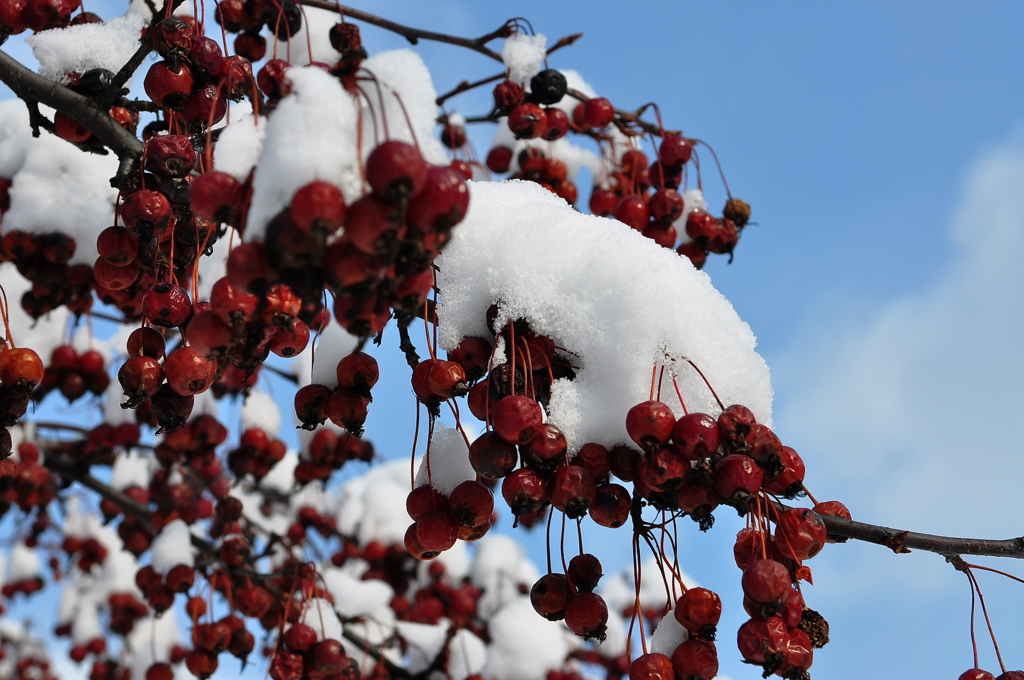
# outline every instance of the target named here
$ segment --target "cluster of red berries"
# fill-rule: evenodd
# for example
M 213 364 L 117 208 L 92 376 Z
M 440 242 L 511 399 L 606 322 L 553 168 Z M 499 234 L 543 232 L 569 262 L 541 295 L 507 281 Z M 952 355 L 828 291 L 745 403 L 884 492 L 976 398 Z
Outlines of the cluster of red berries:
M 80 8 L 82 3 L 78 0 L 1 0 L 0 5 L 0 25 L 10 34 L 18 34 L 28 30 L 36 32 L 102 20 L 93 13 L 83 12 L 73 19 L 71 15 L 76 10 Z
M 80 354 L 71 345 L 60 345 L 53 350 L 49 361 L 44 370 L 43 378 L 32 396 L 38 402 L 52 390 L 57 389 L 66 400 L 72 402 L 88 393 L 98 396 L 103 394 L 111 381 L 107 372 L 103 355 L 95 350 L 88 350 Z
M 475 480 L 467 480 L 456 486 L 449 495 L 443 494 L 428 484 L 414 488 L 407 497 L 406 507 L 409 515 L 413 520 L 405 535 L 405 544 L 411 555 L 422 560 L 428 560 L 453 547 L 458 540 L 473 541 L 485 535 L 495 520 L 493 494 L 487 486 Z
M 569 629 L 585 639 L 595 639 L 602 641 L 606 638 L 608 607 L 603 598 L 594 591 L 603 573 L 602 564 L 593 554 L 581 553 L 570 560 L 566 573 L 549 573 L 541 578 L 532 586 L 530 594 L 531 602 L 538 614 L 551 621 L 564 620 Z
M 0 244 L 0 261 L 12 262 L 24 278 L 33 285 L 23 294 L 20 303 L 25 312 L 36 319 L 61 306 L 65 306 L 74 314 L 85 314 L 91 309 L 93 300 L 92 296 L 93 278 L 91 268 L 84 264 L 68 265 L 77 248 L 73 238 L 60 232 L 48 233 L 30 233 L 18 230 L 10 230 L 5 233 Z
M 329 429 L 319 429 L 311 439 L 308 447 L 302 454 L 295 470 L 295 479 L 298 484 L 304 485 L 316 480 L 328 480 L 333 472 L 339 469 L 347 462 L 354 460 L 369 462 L 375 458 L 374 445 L 350 432 L 338 434 Z
M 52 473 L 40 463 L 40 449 L 35 443 L 25 442 L 18 445 L 18 463 L 16 464 L 9 458 L 0 461 L 0 517 L 15 503 L 23 512 L 28 512 L 35 508 L 44 508 L 56 497 L 57 485 Z
M 635 148 L 622 153 L 617 168 L 608 173 L 610 187 L 594 187 L 588 206 L 593 214 L 613 217 L 667 248 L 675 248 L 699 269 L 704 265 L 708 253 L 732 254 L 743 228 L 749 223 L 750 207 L 744 200 L 729 197 L 721 217 L 717 218 L 701 209 L 687 208 L 680 192 L 685 166 L 691 161 L 694 142 L 680 135 L 665 132 L 659 146 L 657 159 L 652 163 L 646 154 Z M 681 243 L 675 225 L 683 215 L 687 240 Z

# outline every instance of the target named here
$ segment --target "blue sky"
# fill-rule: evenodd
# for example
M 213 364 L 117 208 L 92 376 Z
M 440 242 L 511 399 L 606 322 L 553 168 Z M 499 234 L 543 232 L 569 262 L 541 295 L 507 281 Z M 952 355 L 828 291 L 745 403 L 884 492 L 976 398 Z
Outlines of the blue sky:
M 585 38 L 553 57 L 551 67 L 578 69 L 599 93 L 626 110 L 656 100 L 668 125 L 712 143 L 722 160 L 733 192 L 751 203 L 756 224 L 746 230 L 732 265 L 717 257 L 706 269 L 758 336 L 760 349 L 774 371 L 777 434 L 803 454 L 814 495 L 843 500 L 859 519 L 924 531 L 996 537 L 1019 535 L 1018 496 L 1022 362 L 1018 348 L 1024 321 L 1020 256 L 1024 250 L 1024 67 L 1024 6 L 1006 1 L 966 6 L 953 2 L 767 3 L 458 2 L 376 2 L 373 11 L 413 26 L 467 36 L 485 34 L 513 14 L 528 18 L 549 40 L 582 31 Z M 819 678 L 860 678 L 868 671 L 894 677 L 954 677 L 971 665 L 968 627 L 969 596 L 964 577 L 933 555 L 895 556 L 876 546 L 833 545 L 812 561 L 816 584 L 805 597 L 832 622 L 833 643 L 817 653 L 812 675 Z M 701 583 L 720 590 L 728 610 L 719 644 L 723 673 L 735 679 L 758 675 L 737 662 L 732 633 L 739 624 L 739 575 L 728 554 L 735 522 L 725 519 L 707 536 L 688 531 L 681 563 Z M 1024 588 L 984 574 L 981 578 L 1009 668 L 1024 667 L 1024 654 L 1013 643 L 1024 631 L 1018 610 Z M 497 70 L 492 62 L 450 46 L 424 44 L 420 51 L 432 69 L 438 91 Z M 363 39 L 371 52 L 402 45 L 403 40 L 366 27 Z M 454 100 L 466 115 L 485 112 L 488 94 Z M 982 641 L 982 666 L 997 670 L 990 646 Z M 1024 574 L 1015 562 L 981 561 Z M 607 534 L 607 555 L 624 535 Z M 481 155 L 490 134 L 473 136 Z M 712 208 L 723 201 L 711 190 Z

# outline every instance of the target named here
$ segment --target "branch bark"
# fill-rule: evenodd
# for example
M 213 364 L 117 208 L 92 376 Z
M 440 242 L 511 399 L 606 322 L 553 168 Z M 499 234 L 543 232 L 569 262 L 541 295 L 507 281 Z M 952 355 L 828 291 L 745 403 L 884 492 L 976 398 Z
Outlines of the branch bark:
M 384 29 L 402 36 L 414 45 L 422 39 L 464 47 L 500 62 L 502 61 L 501 55 L 485 46 L 494 39 L 511 36 L 512 30 L 508 22 L 490 33 L 475 39 L 470 39 L 409 27 L 357 9 L 322 0 L 298 0 L 301 5 L 337 12 L 343 16 L 355 19 Z
M 915 550 L 931 552 L 947 557 L 962 555 L 973 555 L 1015 558 L 1020 559 L 1024 558 L 1024 537 L 1005 539 L 985 539 L 948 537 L 897 529 L 850 520 L 841 517 L 821 515 L 830 537 L 842 539 L 851 539 L 885 546 L 897 553 L 905 553 Z
M 74 92 L 68 88 L 35 73 L 4 52 L 0 50 L 0 80 L 13 90 L 16 95 L 28 103 L 35 102 L 44 104 L 71 117 L 86 127 L 121 159 L 123 169 L 126 164 L 134 168 L 143 151 L 143 142 L 111 118 L 107 110 L 89 98 Z

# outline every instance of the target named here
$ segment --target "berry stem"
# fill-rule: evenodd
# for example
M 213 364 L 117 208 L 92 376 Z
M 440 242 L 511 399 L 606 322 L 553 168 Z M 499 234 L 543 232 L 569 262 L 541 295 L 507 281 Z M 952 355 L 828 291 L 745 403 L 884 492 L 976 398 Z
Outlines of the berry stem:
M 982 592 L 975 576 L 968 567 L 967 573 L 977 593 L 978 597 L 990 636 L 992 640 L 998 662 L 1003 673 L 1007 672 L 1002 657 L 994 632 L 992 624 L 987 611 L 987 607 Z
M 687 358 L 686 361 L 695 369 L 709 389 L 721 409 L 724 410 L 725 406 L 710 383 L 707 378 L 698 366 L 691 360 Z
M 684 399 L 682 395 L 679 387 L 677 383 L 676 377 L 673 373 L 672 379 L 672 383 L 683 410 L 684 415 L 688 415 L 689 411 L 688 410 Z

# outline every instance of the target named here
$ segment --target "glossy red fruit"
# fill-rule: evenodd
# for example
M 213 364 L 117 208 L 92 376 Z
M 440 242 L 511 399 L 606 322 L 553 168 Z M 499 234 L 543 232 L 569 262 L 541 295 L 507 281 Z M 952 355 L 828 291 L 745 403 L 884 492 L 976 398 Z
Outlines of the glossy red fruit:
M 189 198 L 194 214 L 203 219 L 218 222 L 233 222 L 237 210 L 242 200 L 243 186 L 235 177 L 226 173 L 217 171 L 208 171 L 194 178 L 190 185 Z
M 183 135 L 158 135 L 152 137 L 146 142 L 143 155 L 146 169 L 161 177 L 178 178 L 186 176 L 194 169 L 196 161 L 196 153 L 189 136 Z
M 629 680 L 675 680 L 675 673 L 671 659 L 664 654 L 653 652 L 644 654 L 631 661 L 629 672 Z
M 591 592 L 572 597 L 566 607 L 565 612 L 565 623 L 573 632 L 586 640 L 593 639 L 603 641 L 606 636 L 608 613 L 607 605 L 603 598 L 595 593 Z
M 502 485 L 502 496 L 517 519 L 521 516 L 535 512 L 544 506 L 548 479 L 541 473 L 529 468 L 524 467 L 516 470 L 504 478 Z
M 485 479 L 496 480 L 504 477 L 512 472 L 518 463 L 519 455 L 515 446 L 505 441 L 495 431 L 489 431 L 479 436 L 471 445 L 469 451 L 469 460 L 476 473 Z
M 781 468 L 774 477 L 764 485 L 766 492 L 788 498 L 793 498 L 803 491 L 803 482 L 805 474 L 805 465 L 798 453 L 792 447 L 782 446 L 778 454 L 777 463 Z
M 320 180 L 316 180 L 298 189 L 291 200 L 290 207 L 292 220 L 296 227 L 307 233 L 333 234 L 344 224 L 346 208 L 341 190 L 334 185 Z
M 628 434 L 633 441 L 645 449 L 650 450 L 667 442 L 672 435 L 676 420 L 675 416 L 670 407 L 661 402 L 651 400 L 633 406 L 626 415 L 626 429 Z
M 290 327 L 278 328 L 270 339 L 268 346 L 271 352 L 278 356 L 285 357 L 295 357 L 305 349 L 310 339 L 310 332 L 308 326 L 299 319 L 292 319 Z
M 429 167 L 417 148 L 407 143 L 395 140 L 389 140 L 379 145 L 369 154 L 366 164 L 366 177 L 373 191 L 382 198 L 395 202 L 413 197 L 424 187 L 427 181 Z
M 510 444 L 523 444 L 527 442 L 538 432 L 543 420 L 543 412 L 540 405 L 534 400 L 522 395 L 510 395 L 503 398 L 496 403 L 491 411 L 492 425 L 500 437 Z
M 722 498 L 730 500 L 741 500 L 744 495 L 755 495 L 760 490 L 764 474 L 762 470 L 750 457 L 740 454 L 731 454 L 721 459 L 714 465 L 714 486 L 716 491 Z
M 452 491 L 448 499 L 448 513 L 455 518 L 461 527 L 476 527 L 490 520 L 494 510 L 494 502 L 493 493 L 483 484 L 474 480 L 468 480 L 459 484 Z
M 446 496 L 427 484 L 413 488 L 408 495 L 406 501 L 406 510 L 412 520 L 417 521 L 430 512 L 438 512 L 447 513 L 449 509 L 449 500 Z
M 530 597 L 533 607 L 538 614 L 550 621 L 558 621 L 564 618 L 565 610 L 570 598 L 575 595 L 565 575 L 556 573 L 550 573 L 541 577 L 531 588 Z
M 721 443 L 718 428 L 717 421 L 708 414 L 700 413 L 689 413 L 678 420 L 673 428 L 672 437 L 672 449 L 688 460 L 695 461 L 708 457 L 717 451 Z
M 659 159 L 665 165 L 671 167 L 680 167 L 689 161 L 692 155 L 692 143 L 680 135 L 670 134 L 665 134 L 659 147 Z
M 166 61 L 154 63 L 148 70 L 143 83 L 146 93 L 152 101 L 161 106 L 174 109 L 180 109 L 185 105 L 194 83 L 191 71 L 185 63 L 180 63 L 176 65 Z
M 407 217 L 409 224 L 420 230 L 424 234 L 432 232 L 444 233 L 463 220 L 469 205 L 469 194 L 468 185 L 462 175 L 450 166 L 434 166 L 429 169 L 423 191 L 409 202 Z
M 507 121 L 508 126 L 517 139 L 534 139 L 539 137 L 548 129 L 545 110 L 533 103 L 524 102 L 517 105 L 510 111 Z
M 131 332 L 126 343 L 126 350 L 129 356 L 147 356 L 158 360 L 163 358 L 165 351 L 165 342 L 162 334 L 158 331 L 150 327 L 141 327 Z
M 439 555 L 441 551 L 427 551 L 419 542 L 417 536 L 417 523 L 415 522 L 408 527 L 404 536 L 404 545 L 409 554 L 418 560 L 424 561 L 433 559 Z
M 706 264 L 707 256 L 707 252 L 694 241 L 689 241 L 678 246 L 676 250 L 678 254 L 689 259 L 692 265 L 699 270 Z
M 108 264 L 118 267 L 124 267 L 136 259 L 139 249 L 139 237 L 137 233 L 125 227 L 117 226 L 112 226 L 101 231 L 97 238 L 97 251 L 101 258 Z
M 596 497 L 596 485 L 593 478 L 587 470 L 579 466 L 571 465 L 565 465 L 556 469 L 551 481 L 548 496 L 551 504 L 564 513 L 570 519 L 575 519 L 584 516 Z
M 297 654 L 280 650 L 271 658 L 268 671 L 272 680 L 299 680 L 303 679 L 304 669 L 303 657 Z
M 433 394 L 444 399 L 463 395 L 468 391 L 465 372 L 461 365 L 453 361 L 439 360 L 432 364 L 427 376 L 428 385 Z
M 609 100 L 602 97 L 593 98 L 583 103 L 583 109 L 582 113 L 583 119 L 587 125 L 593 128 L 602 128 L 608 125 L 613 121 L 615 113 L 614 108 Z
M 570 121 L 568 116 L 565 112 L 557 108 L 551 107 L 544 109 L 546 124 L 544 131 L 539 136 L 546 141 L 555 141 L 566 136 L 570 128 Z
M 767 559 L 758 559 L 745 569 L 740 582 L 745 596 L 755 603 L 762 605 L 777 605 L 783 603 L 787 597 L 792 583 L 789 571 L 785 566 L 775 560 Z
M 959 676 L 958 680 L 995 680 L 995 676 L 990 672 L 977 668 L 973 668 L 967 670 Z
M 565 464 L 567 457 L 567 441 L 563 433 L 555 426 L 549 423 L 543 423 L 536 427 L 535 435 L 525 443 L 519 446 L 520 455 L 524 464 L 543 472 L 551 472 Z
M 512 149 L 506 146 L 494 146 L 488 153 L 485 163 L 487 167 L 491 172 L 498 173 L 507 173 L 510 167 L 513 154 Z
M 677 601 L 673 613 L 676 619 L 691 635 L 713 641 L 716 628 L 720 619 L 722 611 L 722 605 L 719 596 L 714 592 L 705 588 L 696 587 L 688 589 Z
M 217 364 L 199 353 L 192 346 L 180 346 L 166 357 L 164 367 L 168 383 L 176 393 L 183 396 L 199 394 L 207 390 L 213 383 L 216 376 Z
M 737 641 L 740 653 L 745 661 L 760 665 L 775 666 L 783 660 L 789 644 L 789 636 L 786 626 L 779 617 L 775 616 L 766 619 L 751 619 L 744 623 L 738 630 Z
M 571 558 L 568 566 L 567 575 L 570 582 L 579 593 L 589 592 L 595 590 L 603 575 L 603 566 L 597 557 L 588 553 L 582 553 Z
M 166 196 L 159 192 L 148 190 L 139 190 L 128 195 L 124 200 L 121 211 L 121 219 L 127 227 L 136 231 L 144 238 L 162 234 L 170 225 L 173 215 L 172 207 Z
M 62 112 L 58 111 L 54 114 L 54 132 L 63 139 L 72 143 L 78 143 L 86 141 L 92 136 L 92 132 L 85 126 Z
M 45 367 L 42 361 L 36 352 L 29 348 L 12 348 L 3 353 L 0 369 L 0 380 L 6 388 L 30 388 L 40 383 L 43 379 Z
M 416 521 L 416 537 L 419 544 L 428 552 L 441 552 L 454 546 L 458 538 L 459 522 L 447 512 L 435 512 L 428 513 Z
M 679 645 L 673 653 L 671 659 L 677 677 L 681 680 L 713 680 L 718 674 L 719 665 L 716 646 L 714 642 L 691 638 Z
M 614 212 L 615 219 L 638 231 L 643 231 L 647 226 L 649 219 L 649 214 L 647 205 L 641 198 L 634 196 L 626 196 L 619 200 Z
M 628 520 L 631 506 L 631 497 L 628 491 L 620 485 L 612 483 L 597 487 L 594 499 L 590 506 L 588 511 L 592 519 L 601 526 L 616 528 L 623 525 Z
M 827 530 L 820 516 L 812 510 L 804 508 L 795 508 L 782 513 L 778 518 L 775 534 L 776 545 L 782 554 L 795 560 L 800 561 L 812 558 L 823 548 L 827 538 Z
M 143 297 L 142 313 L 155 325 L 170 328 L 182 325 L 188 319 L 192 312 L 192 304 L 187 292 L 181 286 L 164 282 L 152 286 Z
M 592 192 L 589 201 L 589 209 L 594 215 L 601 216 L 610 216 L 614 214 L 619 202 L 620 198 L 610 189 L 595 187 Z

